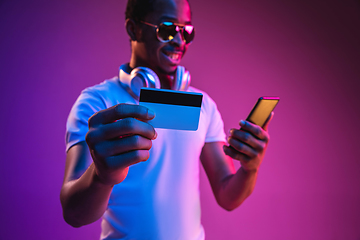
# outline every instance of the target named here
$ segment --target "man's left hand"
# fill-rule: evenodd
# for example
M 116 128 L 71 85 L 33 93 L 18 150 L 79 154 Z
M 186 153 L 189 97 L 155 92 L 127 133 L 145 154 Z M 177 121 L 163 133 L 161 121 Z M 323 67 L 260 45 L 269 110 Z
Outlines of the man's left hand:
M 235 159 L 240 161 L 242 169 L 246 172 L 257 172 L 260 166 L 265 154 L 267 146 L 269 142 L 270 137 L 268 133 L 268 125 L 272 118 L 274 113 L 272 112 L 265 124 L 263 128 L 247 121 L 240 121 L 240 129 L 230 129 L 230 135 L 227 139 L 229 146 L 224 146 L 224 150 L 225 154 Z

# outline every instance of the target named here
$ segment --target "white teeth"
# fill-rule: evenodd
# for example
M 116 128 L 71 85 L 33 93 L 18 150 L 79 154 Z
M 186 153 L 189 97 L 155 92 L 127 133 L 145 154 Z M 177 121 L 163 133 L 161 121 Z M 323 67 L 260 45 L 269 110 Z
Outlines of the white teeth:
M 173 60 L 178 60 L 180 58 L 180 54 L 179 54 L 172 53 L 168 54 L 168 57 L 172 59 Z

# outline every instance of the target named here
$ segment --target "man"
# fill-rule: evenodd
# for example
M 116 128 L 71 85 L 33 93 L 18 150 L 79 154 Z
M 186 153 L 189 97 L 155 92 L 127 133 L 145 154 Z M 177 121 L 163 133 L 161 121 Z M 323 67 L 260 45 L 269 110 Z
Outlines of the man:
M 67 155 L 64 181 L 60 195 L 65 221 L 76 228 L 91 223 L 103 216 L 101 239 L 204 239 L 204 231 L 200 222 L 199 181 L 199 157 L 208 177 L 214 194 L 219 205 L 227 210 L 234 210 L 250 195 L 254 188 L 258 170 L 264 156 L 269 138 L 267 131 L 268 120 L 264 129 L 245 121 L 239 122 L 243 131 L 232 129 L 226 146 L 222 120 L 214 102 L 204 93 L 198 131 L 182 131 L 162 129 L 154 129 L 147 121 L 155 117 L 149 109 L 138 105 L 137 99 L 133 97 L 119 80 L 115 78 L 84 90 L 72 108 L 67 125 Z M 172 88 L 173 76 L 192 39 L 187 34 L 185 27 L 191 30 L 191 10 L 187 0 L 145 0 L 139 1 L 129 0 L 126 13 L 126 29 L 131 41 L 131 59 L 126 68 L 128 72 L 137 67 L 148 67 L 158 75 L 162 88 Z M 160 35 L 158 27 L 168 21 L 178 31 L 167 36 Z M 241 161 L 241 167 L 236 172 L 231 158 Z M 192 92 L 200 92 L 191 86 L 187 91 Z

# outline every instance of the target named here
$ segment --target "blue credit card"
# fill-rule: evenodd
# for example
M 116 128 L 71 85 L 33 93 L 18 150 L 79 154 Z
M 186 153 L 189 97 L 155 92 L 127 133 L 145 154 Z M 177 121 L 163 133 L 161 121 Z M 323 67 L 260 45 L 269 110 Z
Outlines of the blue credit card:
M 148 122 L 155 128 L 159 128 L 183 130 L 196 131 L 198 128 L 203 94 L 199 93 L 178 91 L 162 89 L 148 88 L 142 88 L 140 92 L 140 97 L 139 104 L 146 107 L 155 112 L 155 118 Z

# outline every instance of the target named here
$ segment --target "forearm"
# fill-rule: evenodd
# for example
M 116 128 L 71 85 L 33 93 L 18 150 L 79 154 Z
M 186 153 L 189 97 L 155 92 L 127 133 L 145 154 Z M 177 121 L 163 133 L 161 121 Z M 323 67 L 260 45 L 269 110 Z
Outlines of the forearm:
M 74 227 L 79 227 L 94 222 L 100 218 L 106 210 L 111 191 L 113 186 L 103 184 L 99 181 L 95 172 L 95 168 L 94 164 L 91 164 L 81 177 L 75 180 L 71 180 L 64 184 L 61 190 L 60 197 L 63 210 L 63 215 L 66 222 Z
M 223 180 L 221 185 L 217 193 L 217 200 L 220 206 L 229 211 L 233 210 L 239 206 L 253 191 L 256 183 L 257 175 L 257 171 L 249 172 L 244 171 L 243 168 L 239 168 L 235 174 L 231 175 Z

